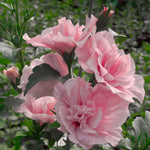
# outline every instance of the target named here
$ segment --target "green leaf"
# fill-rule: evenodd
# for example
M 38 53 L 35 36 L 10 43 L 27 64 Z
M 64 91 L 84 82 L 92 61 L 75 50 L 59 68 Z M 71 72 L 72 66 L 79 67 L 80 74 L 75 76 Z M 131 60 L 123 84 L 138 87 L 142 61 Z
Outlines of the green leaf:
M 31 119 L 27 118 L 23 119 L 21 123 L 23 126 L 28 126 L 26 127 L 33 125 L 33 121 Z
M 6 65 L 10 63 L 12 62 L 8 59 L 6 58 L 4 58 L 2 53 L 0 53 L 0 64 Z
M 58 72 L 51 67 L 47 64 L 43 63 L 45 64 L 42 64 L 33 68 L 32 72 L 33 70 L 33 72 L 29 77 L 28 79 L 29 81 L 26 86 L 26 88 L 24 92 L 24 95 L 26 95 L 29 90 L 36 84 L 40 81 L 46 81 L 52 78 L 56 78 L 61 76 L 60 75 L 59 72 Z
M 136 137 L 138 141 L 138 145 L 141 147 L 147 143 L 147 140 L 150 140 L 148 139 L 150 136 L 150 112 L 148 111 L 146 111 L 145 114 L 145 118 L 141 117 L 135 117 L 137 118 L 133 121 L 133 125 L 136 135 Z M 149 144 L 150 146 L 150 143 Z
M 37 140 L 32 139 L 34 140 L 30 140 L 28 145 L 27 146 L 27 150 L 42 150 L 44 145 L 44 144 L 43 140 L 39 139 L 40 140 L 35 139 Z
M 149 54 L 150 54 L 150 44 L 147 42 L 143 42 L 142 45 L 145 51 Z
M 26 145 L 27 150 L 32 150 L 30 149 L 35 150 L 41 150 L 44 145 L 44 143 L 42 139 L 36 139 L 32 137 L 27 135 L 28 136 L 20 136 L 15 138 L 17 139 L 15 139 L 18 145 L 16 146 L 19 146 L 19 144 L 22 145 Z
M 55 140 L 53 139 L 49 139 L 48 144 L 48 148 L 52 148 L 54 146 L 55 142 Z
M 119 44 L 121 44 L 128 38 L 126 36 L 122 35 L 117 35 L 119 36 L 115 36 L 115 42 Z
M 6 99 L 5 100 L 0 106 L 0 117 L 7 117 L 11 114 L 8 112 L 7 111 L 9 108 L 18 106 L 24 102 L 24 100 L 17 98 L 12 97 L 14 96 L 10 96 Z
M 146 111 L 145 114 L 145 122 L 149 128 L 150 129 L 150 112 L 148 111 Z M 150 134 L 148 134 L 149 136 L 150 138 Z M 149 131 L 148 133 L 150 133 L 150 130 Z
M 0 103 L 3 102 L 4 102 L 5 98 L 0 97 Z
M 36 13 L 35 10 L 32 10 L 29 14 L 27 10 L 26 9 L 26 15 L 24 17 L 24 23 L 31 19 L 35 14 Z
M 5 98 L 4 104 L 3 102 L 5 109 L 6 109 L 16 106 L 18 106 L 24 102 L 24 100 L 22 99 L 16 98 L 12 96 L 9 96 L 6 100 Z
M 51 139 L 51 132 L 49 131 L 43 131 L 40 133 L 40 137 L 42 137 L 47 139 Z
M 63 132 L 60 131 L 56 129 L 52 129 L 51 132 L 51 138 L 55 140 L 56 141 L 57 141 L 63 136 Z
M 118 148 L 120 146 L 124 146 L 126 149 L 131 150 L 132 150 L 132 143 L 130 139 L 128 138 L 123 138 L 119 143 Z
M 108 27 L 108 32 L 112 34 L 114 36 L 115 40 L 116 43 L 121 44 L 128 38 L 125 36 L 126 35 L 116 33 L 116 32 L 109 28 Z
M 74 59 L 75 53 L 74 54 L 75 47 L 71 52 L 70 54 L 66 52 L 65 52 L 62 56 L 64 60 L 68 66 L 72 66 L 71 65 Z
M 13 46 L 3 42 L 0 42 L 0 52 L 4 55 L 2 55 L 4 58 L 8 58 L 7 59 L 12 61 L 13 62 L 14 62 L 17 60 L 15 59 L 16 55 L 16 51 L 14 47 Z
M 51 129 L 56 129 L 60 127 L 60 124 L 56 121 L 52 123 L 49 125 L 50 130 Z
M 55 139 L 53 140 L 57 141 L 62 137 L 64 133 L 56 129 L 50 129 L 49 131 L 45 131 L 41 132 L 40 137 L 42 137 L 46 138 L 50 140 L 51 139 Z
M 48 147 L 51 148 L 55 143 L 55 138 L 54 140 L 51 136 L 51 132 L 49 131 L 43 131 L 40 136 L 40 137 L 44 138 L 43 137 L 47 139 L 48 139 Z
M 14 144 L 15 142 L 14 149 L 15 150 L 20 150 L 20 141 L 23 136 L 18 136 L 14 138 Z
M 145 83 L 150 83 L 150 75 L 144 77 Z
M 21 137 L 20 135 L 20 144 L 23 145 L 23 144 L 29 142 L 27 141 L 33 140 L 33 137 L 32 137 L 28 135 L 24 136 Z
M 136 136 L 138 137 L 141 135 L 139 134 L 143 134 L 147 133 L 147 131 L 149 132 L 150 131 L 148 126 L 147 125 L 142 117 L 136 117 L 136 118 L 133 122 L 133 126 L 135 130 Z M 149 131 L 148 131 L 148 130 L 149 130 Z
M 8 9 L 10 11 L 14 10 L 13 9 L 13 6 L 10 4 L 2 2 L 0 2 L 0 6 L 1 6 Z

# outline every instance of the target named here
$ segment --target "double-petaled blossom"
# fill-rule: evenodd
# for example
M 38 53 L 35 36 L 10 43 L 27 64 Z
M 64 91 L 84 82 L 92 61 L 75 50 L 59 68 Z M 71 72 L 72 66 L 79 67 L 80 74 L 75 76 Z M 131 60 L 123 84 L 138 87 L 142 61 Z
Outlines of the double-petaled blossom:
M 83 25 L 81 26 L 80 27 L 78 22 L 75 26 L 74 26 L 71 21 L 71 20 L 65 18 L 61 18 L 58 22 L 59 24 L 56 26 L 48 28 L 43 31 L 41 35 L 37 35 L 36 37 L 31 38 L 26 34 L 22 37 L 28 42 L 26 43 L 30 43 L 34 46 L 46 47 L 51 48 L 51 49 L 60 53 L 63 54 L 66 52 L 70 54 L 72 50 L 73 50 L 76 45 L 76 41 L 79 39 L 82 34 L 82 30 L 84 27 Z
M 6 70 L 3 70 L 3 72 L 6 76 L 8 79 L 9 80 L 15 83 L 16 83 L 16 78 L 19 78 L 19 71 L 17 67 L 12 67 Z
M 31 62 L 30 66 L 28 66 L 26 65 L 23 69 L 23 73 L 20 80 L 20 85 L 18 87 L 22 89 L 22 92 L 24 92 L 27 82 L 28 84 L 28 79 L 31 74 L 33 73 L 32 70 L 35 67 L 41 64 L 45 63 L 49 65 L 55 70 L 60 73 L 61 76 L 64 76 L 68 74 L 68 68 L 62 57 L 57 53 L 50 53 L 43 56 L 39 59 L 37 59 L 37 58 L 32 61 Z M 38 98 L 44 96 L 52 96 L 53 94 L 53 90 L 56 84 L 60 82 L 54 77 L 55 78 L 50 79 L 47 81 L 41 81 L 39 82 L 29 90 L 27 94 L 29 94 L 36 98 Z
M 19 106 L 19 107 L 15 109 L 16 112 L 23 113 L 29 118 L 33 120 L 36 120 L 40 122 L 41 123 L 51 123 L 55 121 L 56 119 L 56 115 L 52 112 L 55 111 L 54 108 L 57 101 L 54 97 L 48 96 L 43 97 L 36 99 L 30 95 L 29 95 L 27 96 L 26 97 L 26 101 Z
M 129 54 L 126 55 L 123 50 L 119 50 L 115 42 L 113 37 L 109 32 L 105 31 L 102 31 L 92 35 L 91 36 L 82 47 L 77 47 L 75 51 L 76 55 L 78 56 L 78 60 L 82 68 L 86 71 L 90 73 L 94 73 L 96 79 L 98 83 L 102 83 L 104 84 L 111 89 L 113 93 L 115 93 L 119 95 L 129 102 L 133 102 L 133 97 L 137 98 L 141 103 L 143 101 L 145 92 L 144 91 L 144 81 L 142 77 L 136 74 L 135 73 L 135 65 L 133 60 Z
M 63 84 L 57 84 L 54 90 L 54 95 L 58 101 L 55 106 L 56 116 L 58 122 L 60 123 L 61 129 L 64 132 L 69 133 L 69 139 L 75 143 L 80 145 L 85 149 L 89 149 L 95 144 L 104 144 L 109 143 L 114 146 L 117 145 L 121 138 L 121 126 L 125 121 L 129 114 L 128 109 L 129 102 L 125 101 L 119 96 L 113 93 L 110 89 L 100 84 L 95 85 L 97 86 L 91 87 L 89 82 L 87 82 L 83 79 L 78 77 L 78 78 L 68 80 Z

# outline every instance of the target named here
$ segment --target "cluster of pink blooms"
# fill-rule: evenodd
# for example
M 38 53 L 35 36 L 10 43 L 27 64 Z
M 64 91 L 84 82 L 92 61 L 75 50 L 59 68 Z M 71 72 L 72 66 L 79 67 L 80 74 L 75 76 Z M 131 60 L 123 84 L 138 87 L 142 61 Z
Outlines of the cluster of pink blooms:
M 43 31 L 41 35 L 31 38 L 26 33 L 23 37 L 26 41 L 34 46 L 49 47 L 57 53 L 52 52 L 32 61 L 30 66 L 24 66 L 22 77 L 21 75 L 19 88 L 22 88 L 22 93 L 17 97 L 25 99 L 25 102 L 18 108 L 17 112 L 23 113 L 28 117 L 34 120 L 38 120 L 42 123 L 46 122 L 50 123 L 56 120 L 60 123 L 61 131 L 68 134 L 71 141 L 81 146 L 85 149 L 89 149 L 95 144 L 104 144 L 109 143 L 113 146 L 117 145 L 121 138 L 121 126 L 126 120 L 129 115 L 129 111 L 128 109 L 129 103 L 134 102 L 133 98 L 137 99 L 142 103 L 144 96 L 144 82 L 143 78 L 135 73 L 135 65 L 133 60 L 129 54 L 125 54 L 123 50 L 118 49 L 118 45 L 116 45 L 112 34 L 106 30 L 102 31 L 96 32 L 96 25 L 97 19 L 92 14 L 90 18 L 86 17 L 86 26 L 80 26 L 78 23 L 74 26 L 71 21 L 65 18 L 61 18 L 58 22 L 58 25 L 52 28 L 51 27 Z M 56 78 L 49 79 L 48 81 L 41 81 L 31 88 L 25 97 L 23 92 L 34 67 L 43 63 L 46 63 L 58 72 L 59 72 L 62 77 L 68 74 L 68 68 L 66 63 L 61 56 L 66 52 L 70 54 L 75 48 L 75 54 L 78 58 L 78 62 L 84 71 L 95 75 L 95 80 L 97 84 L 93 87 L 92 87 L 90 82 L 85 81 L 83 78 L 79 77 L 68 79 L 66 82 L 62 83 Z M 10 80 L 15 81 L 15 77 L 18 77 L 17 70 L 12 70 L 17 73 L 10 73 L 10 70 L 9 70 L 4 72 Z M 55 111 L 56 115 L 51 111 L 51 110 Z

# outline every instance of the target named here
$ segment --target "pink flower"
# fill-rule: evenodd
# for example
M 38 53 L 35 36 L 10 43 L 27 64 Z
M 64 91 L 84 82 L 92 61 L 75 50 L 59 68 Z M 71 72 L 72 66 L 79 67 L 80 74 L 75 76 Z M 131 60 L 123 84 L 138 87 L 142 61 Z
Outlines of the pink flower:
M 22 89 L 22 92 L 24 92 L 26 85 L 28 82 L 28 78 L 31 74 L 34 67 L 39 65 L 45 63 L 49 64 L 52 68 L 59 72 L 61 76 L 64 76 L 68 74 L 68 69 L 66 64 L 62 58 L 58 53 L 50 53 L 43 56 L 39 59 L 37 59 L 37 58 L 32 61 L 31 62 L 30 66 L 25 66 L 23 70 L 23 73 L 20 80 L 20 85 L 18 87 Z M 53 90 L 56 84 L 60 82 L 55 78 L 52 79 L 47 80 L 49 81 L 42 81 L 38 82 L 35 86 L 30 89 L 27 94 L 29 94 L 36 98 L 38 98 L 44 96 L 52 96 L 53 94 Z M 22 97 L 20 94 L 19 97 Z
M 82 35 L 81 36 L 76 43 L 78 47 L 82 47 L 88 38 L 92 35 L 96 33 L 97 27 L 97 21 L 100 21 L 100 25 L 101 24 L 104 24 L 104 22 L 101 22 L 102 21 L 104 20 L 99 20 L 95 17 L 92 15 L 91 15 L 90 19 L 87 15 L 86 18 L 86 25 Z M 103 16 L 107 17 L 107 19 L 111 17 L 112 17 L 112 16 L 114 13 L 114 11 L 112 10 L 109 11 L 109 14 L 106 15 L 106 12 L 107 14 L 109 8 L 108 7 L 104 7 L 102 11 L 99 15 L 99 17 Z
M 3 73 L 7 76 L 8 80 L 12 81 L 12 82 L 16 83 L 16 78 L 19 78 L 19 72 L 17 67 L 12 67 L 6 70 L 3 70 Z
M 115 93 L 119 95 L 129 102 L 133 102 L 133 97 L 137 98 L 140 102 L 142 102 L 144 98 L 145 91 L 144 90 L 144 81 L 142 77 L 138 75 L 135 74 L 135 65 L 133 60 L 130 55 L 126 55 L 123 50 L 118 50 L 118 48 L 116 45 L 112 35 L 106 31 L 102 31 L 95 34 L 90 37 L 85 44 L 81 48 L 77 47 L 75 51 L 76 55 L 78 56 L 78 60 L 82 68 L 86 71 L 90 73 L 94 73 L 96 78 L 97 82 L 102 83 L 106 85 L 111 89 L 113 93 Z
M 82 47 L 86 41 L 90 36 L 96 32 L 96 26 L 97 18 L 92 15 L 91 14 L 91 18 L 90 19 L 87 15 L 86 18 L 86 25 L 82 35 L 81 36 L 76 43 L 78 47 Z
M 112 45 L 116 44 L 115 43 L 114 38 L 109 34 L 105 31 L 101 31 L 103 32 L 98 32 L 97 34 L 93 34 L 93 37 L 92 35 L 90 39 L 89 37 L 89 41 L 88 39 L 85 44 L 80 48 L 81 47 L 77 47 L 75 50 L 75 54 L 78 56 L 78 60 L 82 68 L 89 73 L 93 73 L 93 72 L 89 67 L 87 63 L 88 60 L 91 56 L 93 54 L 100 51 L 99 49 L 98 51 L 98 47 L 100 47 L 102 50 L 103 51 L 106 49 L 111 49 Z M 97 38 L 94 37 L 96 36 Z
M 87 15 L 86 18 L 86 25 L 82 35 L 81 36 L 76 43 L 78 47 L 82 47 L 88 38 L 92 35 L 96 33 L 97 25 L 97 21 L 99 21 L 97 18 L 92 15 L 91 15 L 90 19 Z M 113 10 L 110 10 L 108 15 L 105 14 L 107 13 L 109 8 L 108 7 L 104 7 L 102 11 L 99 15 L 99 17 L 102 15 L 108 17 L 106 18 L 113 17 L 111 16 L 115 13 L 114 12 Z M 102 21 L 104 20 L 99 20 Z M 100 23 L 101 25 L 101 22 Z M 103 22 L 102 23 L 103 25 Z
M 71 52 L 74 48 L 76 45 L 76 41 L 78 40 L 82 33 L 82 29 L 85 27 L 83 25 L 81 26 L 80 27 L 78 22 L 75 26 L 74 26 L 71 21 L 72 20 L 66 20 L 66 18 L 60 18 L 62 19 L 58 20 L 59 24 L 56 26 L 52 28 L 51 27 L 47 29 L 44 30 L 41 35 L 37 35 L 36 37 L 32 38 L 30 38 L 26 33 L 23 37 L 23 39 L 27 41 L 27 43 L 31 43 L 34 46 L 38 46 L 51 48 L 51 49 L 56 51 L 62 54 L 63 54 L 66 52 L 71 53 Z
M 51 111 L 54 111 L 53 107 L 54 108 L 57 101 L 54 97 L 47 96 L 36 99 L 29 95 L 28 95 L 25 102 L 21 104 L 22 105 L 15 110 L 15 111 L 20 113 L 24 113 L 25 115 L 26 116 L 31 119 L 39 121 L 42 123 L 47 123 L 45 122 L 51 123 L 55 121 L 56 119 L 56 118 L 55 114 Z
M 78 77 L 78 78 L 68 80 L 63 84 L 57 84 L 54 90 L 54 95 L 58 101 L 55 106 L 56 116 L 57 120 L 61 126 L 61 131 L 69 133 L 69 139 L 75 143 L 80 145 L 85 149 L 89 149 L 95 144 L 102 144 L 109 143 L 113 146 L 117 145 L 121 137 L 121 126 L 125 121 L 129 114 L 128 109 L 128 102 L 123 100 L 118 95 L 114 94 L 105 86 L 101 84 L 97 84 L 95 87 L 91 87 L 90 84 L 83 79 Z

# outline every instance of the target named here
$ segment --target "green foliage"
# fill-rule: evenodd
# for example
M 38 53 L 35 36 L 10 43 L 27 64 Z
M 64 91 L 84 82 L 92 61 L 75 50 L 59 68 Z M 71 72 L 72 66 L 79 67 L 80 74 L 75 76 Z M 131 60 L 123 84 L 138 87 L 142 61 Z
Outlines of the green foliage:
M 143 44 L 143 47 L 145 51 L 149 54 L 150 54 L 150 43 L 146 42 L 141 43 Z
M 145 150 L 150 148 L 150 112 L 148 111 L 146 111 L 145 114 L 145 119 L 144 119 L 141 117 L 136 117 L 136 118 L 133 122 L 133 127 L 135 131 L 135 136 L 136 134 L 135 138 L 137 143 L 135 143 L 134 147 L 137 148 L 139 149 L 137 150 L 141 150 L 141 149 Z
M 6 58 L 4 58 L 2 53 L 0 53 L 0 64 L 5 65 L 9 64 L 10 63 L 12 62 L 8 59 Z
M 0 117 L 8 117 L 10 114 L 7 110 L 13 107 L 17 107 L 18 106 L 22 103 L 24 102 L 24 100 L 17 98 L 12 97 L 14 96 L 10 96 L 8 97 L 4 100 L 3 98 L 0 98 L 0 101 L 3 101 L 1 105 L 0 103 Z
M 128 38 L 126 36 L 122 35 L 119 35 L 115 36 L 115 41 L 117 44 L 121 44 Z
M 49 127 L 51 129 L 56 129 L 60 127 L 60 125 L 56 120 L 55 122 L 50 124 Z
M 150 75 L 144 77 L 145 83 L 150 83 Z
M 21 46 L 23 41 L 22 37 L 25 32 L 26 23 L 32 18 L 35 13 L 35 12 L 32 7 L 32 10 L 27 9 L 29 8 L 22 9 L 24 8 L 23 6 L 20 10 L 19 6 L 21 6 L 19 2 L 19 0 L 13 0 L 15 1 L 9 0 L 5 2 L 0 2 L 0 7 L 3 7 L 4 9 L 4 14 L 6 13 L 5 10 L 6 8 L 7 13 L 12 16 L 10 20 L 6 20 L 8 21 L 8 25 L 4 27 L 1 31 L 3 34 L 4 35 L 3 38 L 5 38 L 13 43 L 16 47 L 20 47 Z M 7 32 L 10 31 L 6 28 L 11 24 L 11 31 L 14 31 L 12 32 Z M 8 19 L 6 18 L 0 18 L 3 20 Z M 14 24 L 10 23 L 12 22 L 16 22 Z M 3 28 L 3 25 L 2 26 Z

